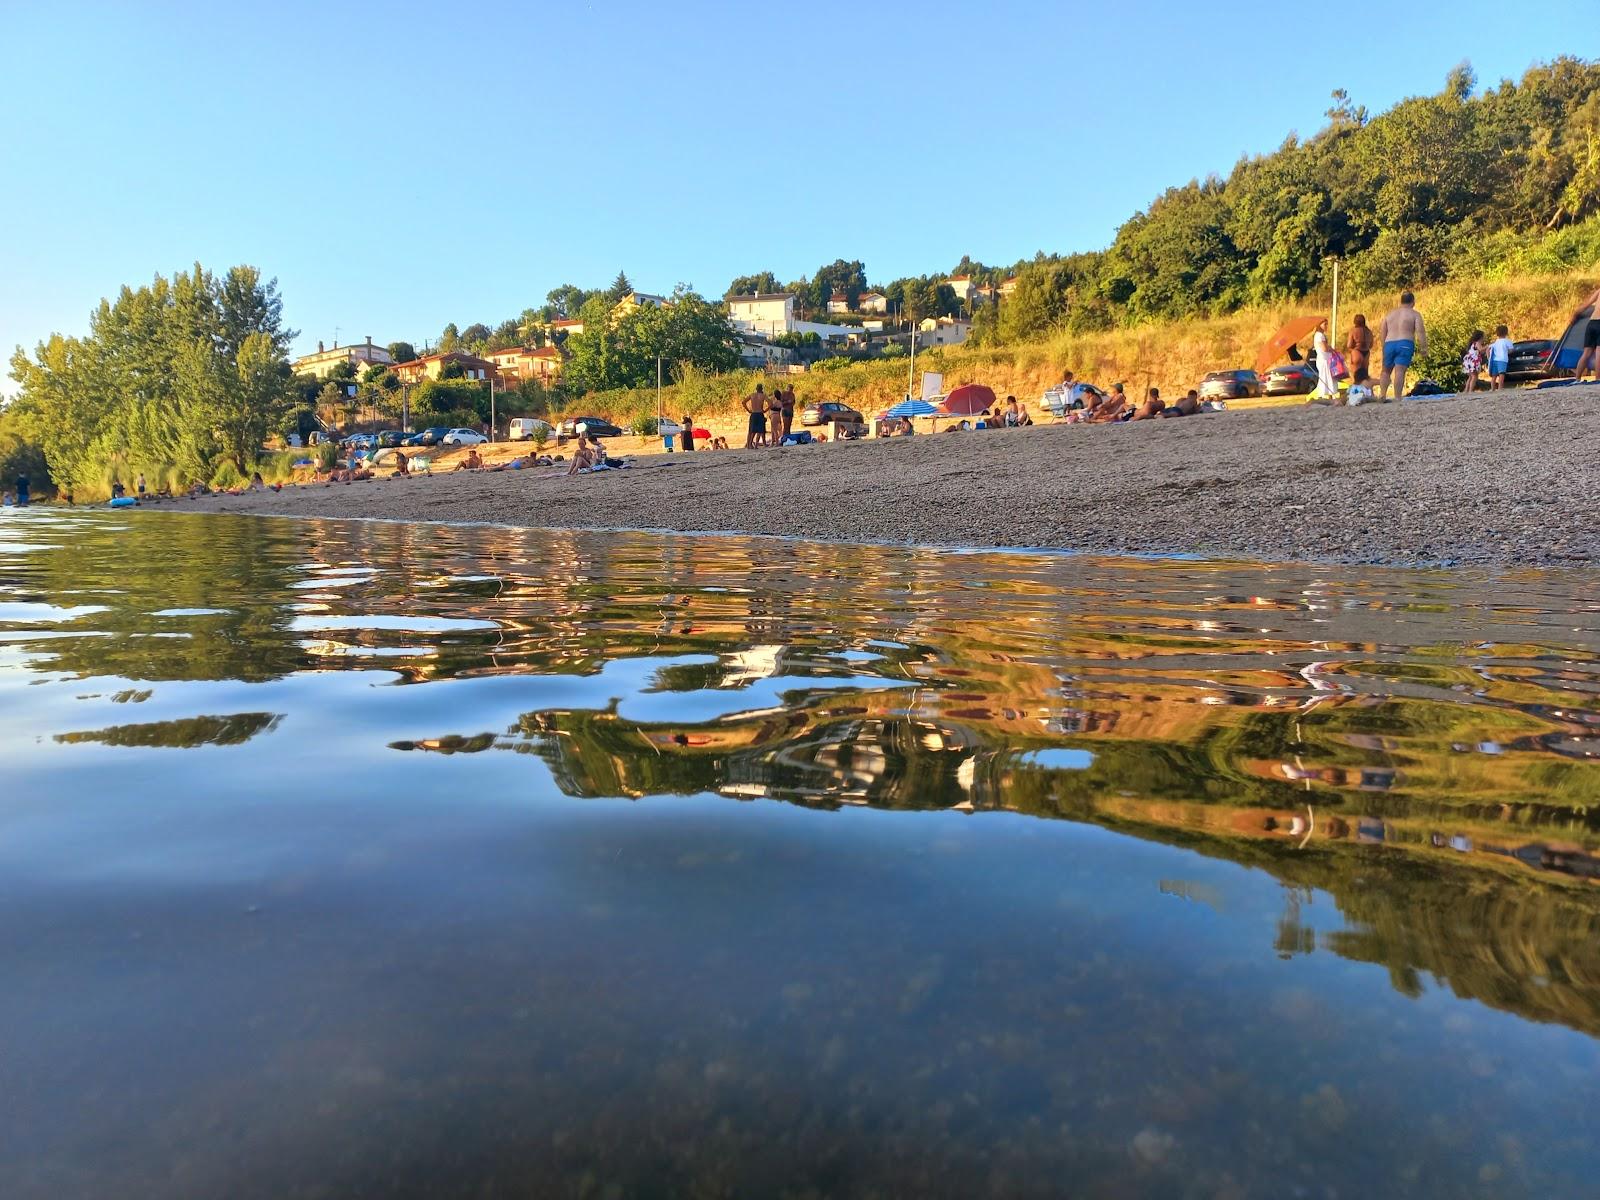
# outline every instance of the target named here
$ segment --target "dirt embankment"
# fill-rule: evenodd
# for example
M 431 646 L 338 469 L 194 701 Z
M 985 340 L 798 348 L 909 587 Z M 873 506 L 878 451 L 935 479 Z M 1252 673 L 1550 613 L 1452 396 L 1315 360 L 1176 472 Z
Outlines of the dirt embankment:
M 822 539 L 899 541 L 966 547 L 1041 547 L 1073 550 L 1378 563 L 1589 564 L 1600 550 L 1594 500 L 1600 476 L 1600 386 L 1353 408 L 1278 408 L 1113 426 L 1049 426 L 798 447 L 639 457 L 631 469 L 569 477 L 562 466 L 499 472 L 465 472 L 176 502 L 189 510 L 480 522 L 537 527 L 627 527 L 760 533 Z

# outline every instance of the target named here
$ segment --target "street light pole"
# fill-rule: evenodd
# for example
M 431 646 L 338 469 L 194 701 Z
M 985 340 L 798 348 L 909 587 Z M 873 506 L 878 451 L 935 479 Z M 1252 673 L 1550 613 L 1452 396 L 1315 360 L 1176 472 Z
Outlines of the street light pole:
M 489 436 L 489 440 L 492 444 L 495 440 L 496 422 L 495 391 L 495 381 L 492 373 L 489 377 L 489 382 L 491 405 L 491 416 Z

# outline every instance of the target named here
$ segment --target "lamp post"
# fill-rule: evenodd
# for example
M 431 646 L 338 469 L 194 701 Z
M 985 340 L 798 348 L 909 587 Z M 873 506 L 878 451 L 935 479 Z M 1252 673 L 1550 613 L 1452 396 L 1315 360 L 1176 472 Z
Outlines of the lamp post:
M 1333 344 L 1339 328 L 1338 320 L 1339 298 L 1339 276 L 1340 260 L 1337 256 L 1332 259 L 1333 274 L 1332 311 L 1330 329 L 1330 344 Z

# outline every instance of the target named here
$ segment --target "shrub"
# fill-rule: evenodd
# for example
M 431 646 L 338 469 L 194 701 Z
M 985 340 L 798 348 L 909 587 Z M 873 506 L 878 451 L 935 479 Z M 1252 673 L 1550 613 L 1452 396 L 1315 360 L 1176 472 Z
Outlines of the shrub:
M 657 417 L 652 415 L 641 415 L 635 417 L 630 428 L 634 434 L 645 437 L 656 436 L 659 426 Z

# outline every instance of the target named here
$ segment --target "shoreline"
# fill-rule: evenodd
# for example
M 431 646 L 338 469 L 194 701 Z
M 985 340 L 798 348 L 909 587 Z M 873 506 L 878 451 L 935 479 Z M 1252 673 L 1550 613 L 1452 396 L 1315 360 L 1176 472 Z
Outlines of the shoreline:
M 1600 524 L 1593 519 L 1600 476 L 1600 385 L 1343 408 L 1300 406 L 1230 411 L 1188 418 L 1109 426 L 1049 425 L 785 448 L 640 455 L 631 469 L 568 477 L 564 466 L 497 472 L 450 472 L 448 457 L 435 475 L 162 503 L 164 510 L 625 531 L 684 536 L 723 534 L 977 550 L 1437 568 L 1460 565 L 1585 567 L 1600 554 Z

